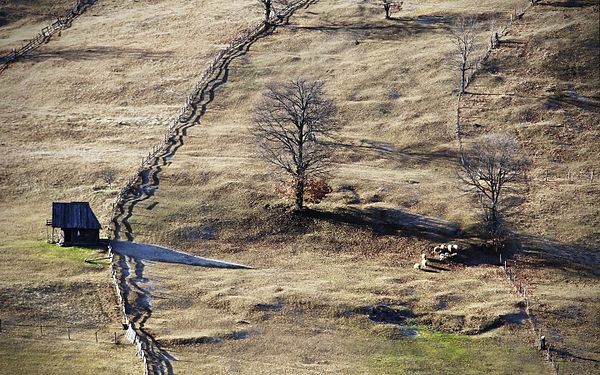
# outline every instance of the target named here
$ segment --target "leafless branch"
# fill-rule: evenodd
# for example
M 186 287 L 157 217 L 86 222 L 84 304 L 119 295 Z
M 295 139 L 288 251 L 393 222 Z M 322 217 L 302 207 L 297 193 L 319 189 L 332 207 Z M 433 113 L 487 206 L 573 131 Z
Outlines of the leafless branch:
M 296 196 L 296 208 L 301 209 L 303 205 L 304 184 L 307 178 L 324 173 L 327 169 L 332 147 L 324 142 L 329 137 L 334 133 L 336 126 L 334 119 L 336 108 L 332 100 L 325 96 L 323 83 L 319 81 L 295 80 L 284 84 L 270 85 L 264 95 L 262 101 L 256 108 L 252 131 L 257 140 L 263 158 L 292 177 L 297 181 Z
M 469 149 L 461 154 L 461 178 L 468 188 L 478 195 L 490 236 L 494 239 L 499 233 L 504 213 L 508 208 L 509 201 L 504 200 L 505 193 L 509 191 L 516 192 L 515 188 L 521 184 L 527 182 L 527 173 L 530 163 L 521 153 L 517 141 L 512 137 L 505 134 L 489 134 L 476 139 Z

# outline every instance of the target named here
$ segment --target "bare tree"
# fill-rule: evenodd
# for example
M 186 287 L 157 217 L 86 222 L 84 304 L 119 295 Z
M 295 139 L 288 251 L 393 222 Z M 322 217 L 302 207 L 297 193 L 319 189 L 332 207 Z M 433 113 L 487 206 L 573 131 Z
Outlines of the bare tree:
M 461 154 L 461 178 L 468 187 L 478 195 L 483 213 L 483 218 L 489 238 L 497 242 L 502 239 L 504 224 L 504 213 L 514 202 L 505 198 L 506 192 L 519 193 L 518 187 L 522 184 L 527 182 L 527 172 L 530 162 L 521 153 L 517 142 L 514 137 L 504 134 L 490 134 L 479 137 L 475 140 L 469 149 Z
M 403 3 L 402 1 L 398 2 L 399 1 L 389 0 L 380 0 L 385 12 L 385 18 L 390 20 L 391 16 L 391 12 L 394 11 L 399 11 L 402 9 Z
M 109 185 L 109 189 L 112 189 L 112 185 L 116 179 L 117 174 L 115 170 L 111 168 L 106 168 L 100 171 L 100 176 L 104 182 L 108 184 Z
M 450 28 L 450 34 L 455 47 L 451 56 L 451 60 L 453 64 L 458 70 L 460 74 L 460 78 L 459 95 L 464 94 L 467 84 L 467 74 L 472 69 L 474 64 L 472 60 L 472 56 L 476 46 L 475 40 L 476 36 L 475 30 L 476 22 L 476 18 L 460 18 L 454 26 Z
M 295 210 L 301 210 L 304 205 L 304 198 L 307 181 L 316 176 L 323 174 L 327 169 L 332 146 L 324 142 L 325 138 L 330 137 L 336 129 L 336 123 L 334 119 L 336 111 L 335 103 L 325 95 L 323 81 L 309 81 L 300 79 L 291 81 L 287 83 L 269 86 L 263 97 L 262 102 L 257 106 L 252 130 L 257 140 L 264 159 L 288 175 L 294 182 Z

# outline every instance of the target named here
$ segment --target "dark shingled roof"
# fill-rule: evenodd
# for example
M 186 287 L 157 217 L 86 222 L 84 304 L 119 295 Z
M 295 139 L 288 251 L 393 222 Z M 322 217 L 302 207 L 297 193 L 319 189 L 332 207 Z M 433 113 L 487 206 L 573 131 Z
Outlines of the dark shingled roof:
M 100 229 L 101 225 L 90 207 L 88 202 L 71 202 L 69 203 L 53 202 L 52 207 L 52 227 L 70 229 Z

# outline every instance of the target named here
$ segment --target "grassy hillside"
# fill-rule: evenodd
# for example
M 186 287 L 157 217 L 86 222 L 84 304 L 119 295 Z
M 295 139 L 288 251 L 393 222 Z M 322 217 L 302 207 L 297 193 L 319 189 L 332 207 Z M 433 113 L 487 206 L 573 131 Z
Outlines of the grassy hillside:
M 228 82 L 217 93 L 200 125 L 189 130 L 183 146 L 161 173 L 158 194 L 137 207 L 131 221 L 137 240 L 168 245 L 197 254 L 249 264 L 256 270 L 226 271 L 147 263 L 143 273 L 151 282 L 153 313 L 146 326 L 177 360 L 173 364 L 177 373 L 427 373 L 551 373 L 551 369 L 536 350 L 522 302 L 496 265 L 449 265 L 433 272 L 416 272 L 411 266 L 437 243 L 456 240 L 460 228 L 469 231 L 479 217 L 456 177 L 457 149 L 454 139 L 456 73 L 447 64 L 452 48 L 446 28 L 460 16 L 478 16 L 480 51 L 489 38 L 489 24 L 505 25 L 514 9 L 526 6 L 526 1 L 461 0 L 407 2 L 396 18 L 384 21 L 382 9 L 362 0 L 323 0 L 294 16 L 290 24 L 251 46 L 249 53 L 231 63 Z M 170 1 L 97 1 L 71 28 L 26 60 L 12 66 L 0 76 L 1 151 L 5 156 L 0 168 L 1 285 L 16 296 L 9 306 L 0 304 L 0 315 L 14 317 L 35 317 L 46 312 L 36 305 L 20 305 L 30 284 L 37 289 L 51 285 L 68 292 L 75 311 L 90 312 L 94 324 L 119 322 L 113 310 L 94 316 L 93 302 L 79 299 L 79 288 L 89 288 L 109 311 L 111 294 L 106 270 L 87 267 L 28 241 L 43 238 L 43 226 L 52 200 L 89 200 L 106 224 L 116 189 L 129 177 L 141 159 L 159 139 L 212 56 L 243 27 L 258 21 L 262 13 L 253 0 L 232 3 L 210 0 L 183 3 Z M 598 254 L 598 185 L 578 177 L 571 182 L 559 179 L 568 170 L 586 174 L 600 164 L 594 148 L 598 138 L 598 4 L 593 2 L 558 1 L 533 7 L 513 28 L 472 83 L 463 105 L 469 139 L 486 130 L 515 133 L 534 160 L 533 181 L 516 221 L 522 233 L 521 273 L 539 303 L 532 307 L 553 329 L 547 336 L 554 346 L 568 349 L 565 373 L 587 373 L 597 368 L 598 277 L 586 267 L 566 264 L 565 259 L 596 261 Z M 273 189 L 278 177 L 258 156 L 249 130 L 254 107 L 267 84 L 299 77 L 323 80 L 340 109 L 340 143 L 331 180 L 334 193 L 304 216 L 291 216 Z M 405 327 L 369 321 L 369 309 L 383 304 L 409 315 Z M 135 366 L 134 353 L 100 346 L 122 361 L 125 374 Z M 107 187 L 97 173 L 108 166 L 118 172 L 114 190 Z M 31 353 L 45 350 L 44 344 L 33 344 Z M 477 239 L 464 238 L 457 241 L 466 246 Z M 60 310 L 51 309 L 54 319 L 62 318 Z M 11 343 L 0 342 L 4 352 Z
M 0 0 L 0 54 L 10 52 L 12 48 L 17 48 L 23 40 L 33 38 L 41 29 L 49 24 L 59 16 L 64 16 L 75 3 L 75 0 Z
M 162 282 L 155 287 L 166 295 L 178 295 L 161 303 L 149 326 L 181 356 L 212 355 L 205 368 L 217 373 L 231 366 L 247 373 L 260 372 L 284 362 L 296 372 L 344 372 L 349 359 L 342 359 L 351 352 L 358 372 L 374 371 L 368 363 L 395 341 L 375 335 L 376 347 L 344 349 L 360 340 L 346 330 L 373 328 L 360 319 L 338 319 L 346 311 L 377 303 L 398 303 L 414 309 L 423 321 L 445 331 L 469 332 L 502 315 L 494 306 L 506 308 L 519 315 L 518 302 L 496 301 L 485 295 L 486 286 L 508 299 L 511 289 L 498 286 L 500 276 L 491 267 L 473 275 L 469 269 L 453 268 L 449 276 L 414 276 L 410 267 L 422 251 L 457 234 L 437 229 L 455 223 L 467 229 L 478 219 L 456 177 L 456 148 L 453 137 L 455 75 L 447 65 L 451 47 L 445 27 L 465 12 L 481 19 L 480 44 L 487 42 L 489 21 L 504 25 L 513 9 L 525 3 L 503 3 L 504 10 L 494 2 L 471 4 L 465 2 L 409 4 L 396 20 L 384 21 L 381 10 L 363 3 L 324 0 L 292 20 L 292 24 L 252 47 L 248 55 L 231 65 L 231 78 L 205 116 L 201 127 L 191 129 L 182 149 L 162 173 L 158 195 L 137 208 L 132 221 L 137 240 L 168 244 L 202 255 L 231 259 L 258 267 L 259 271 L 233 276 L 216 272 L 181 270 L 163 266 L 149 266 L 149 275 Z M 340 106 L 341 140 L 352 147 L 339 148 L 331 181 L 335 192 L 308 217 L 290 219 L 273 189 L 277 176 L 258 158 L 249 129 L 252 110 L 266 84 L 294 77 L 308 77 L 326 81 L 328 92 Z M 222 338 L 239 331 L 249 331 L 248 345 L 224 338 L 224 346 L 189 346 L 190 343 Z M 476 353 L 466 340 L 460 350 L 467 354 L 463 361 L 450 364 L 450 372 L 464 372 L 475 357 L 486 358 L 484 353 Z M 403 287 L 415 288 L 406 279 L 428 286 L 418 294 L 420 303 L 412 304 L 394 286 L 394 275 Z M 437 310 L 431 306 L 444 290 L 464 297 L 451 309 Z M 510 340 L 527 340 L 529 333 L 524 329 L 513 332 L 510 338 L 497 331 L 502 347 L 518 346 L 517 354 L 528 350 Z M 534 219 L 549 207 L 531 204 L 523 228 L 535 233 Z M 391 361 L 387 371 L 433 371 L 421 363 L 412 367 Z M 316 325 L 328 327 L 326 338 L 319 339 L 327 349 L 318 347 L 309 339 Z M 281 303 L 281 308 L 263 317 L 256 312 L 259 305 Z M 422 232 L 411 231 L 410 220 L 416 218 L 433 224 Z M 576 222 L 580 234 L 597 230 L 594 222 Z M 251 349 L 259 346 L 262 367 L 252 367 L 246 362 L 258 355 Z M 588 310 L 575 320 L 583 324 L 593 321 L 593 310 Z M 585 15 L 580 21 L 591 31 L 595 20 Z M 477 287 L 466 287 L 455 280 L 471 280 Z M 594 239 L 581 234 L 576 238 L 592 245 Z M 240 319 L 252 322 L 249 329 L 235 323 Z M 180 300 L 181 295 L 195 296 L 189 304 Z M 592 354 L 593 348 L 583 344 L 581 353 Z M 544 370 L 537 368 L 513 370 L 536 373 Z M 447 357 L 447 351 L 433 353 L 434 358 Z M 586 306 L 587 296 L 572 297 Z M 549 239 L 572 240 L 558 233 Z M 503 373 L 493 363 L 489 369 L 492 373 Z M 290 319 L 295 323 L 293 331 L 285 324 Z M 517 364 L 517 357 L 500 360 Z M 471 89 L 482 83 L 479 75 Z M 561 308 L 549 303 L 548 311 Z M 238 362 L 228 359 L 234 351 Z M 216 283 L 214 288 L 205 288 L 208 282 Z M 428 342 L 422 345 L 433 347 L 439 344 Z M 577 346 L 586 341 L 579 335 Z M 507 115 L 513 110 L 502 107 Z M 443 371 L 434 365 L 433 372 Z
M 123 341 L 119 317 L 108 269 L 89 267 L 82 258 L 102 256 L 93 252 L 84 255 L 73 249 L 58 250 L 42 245 L 45 235 L 45 220 L 50 217 L 51 201 L 89 201 L 105 228 L 116 191 L 147 152 L 148 146 L 159 139 L 203 69 L 224 42 L 234 37 L 241 28 L 254 23 L 260 16 L 260 9 L 248 1 L 224 6 L 220 1 L 198 1 L 183 4 L 175 1 L 107 1 L 97 2 L 69 28 L 23 60 L 12 65 L 0 75 L 0 151 L 3 156 L 0 162 L 0 317 L 7 328 L 9 322 L 79 327 L 73 342 L 66 341 L 66 328 L 49 336 L 59 342 L 52 349 L 32 331 L 14 332 L 0 338 L 4 373 L 105 373 L 137 373 L 142 370 L 133 347 L 96 344 L 94 338 L 95 327 L 106 327 L 106 341 L 117 331 Z M 59 2 L 11 2 L 0 9 L 13 21 L 0 27 L 0 50 L 10 50 L 20 40 L 38 32 Z M 110 167 L 116 171 L 117 179 L 111 189 L 100 177 L 99 170 Z M 27 366 L 23 366 L 23 356 L 32 358 Z

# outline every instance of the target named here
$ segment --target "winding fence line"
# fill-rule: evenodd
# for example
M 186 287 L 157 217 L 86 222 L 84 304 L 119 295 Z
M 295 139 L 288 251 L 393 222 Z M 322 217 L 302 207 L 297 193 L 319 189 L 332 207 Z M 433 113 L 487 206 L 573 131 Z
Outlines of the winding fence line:
M 502 28 L 492 31 L 490 38 L 490 43 L 486 50 L 476 60 L 474 66 L 466 77 L 465 88 L 467 88 L 475 75 L 481 70 L 491 54 L 492 50 L 498 48 L 501 41 L 501 38 L 507 35 L 510 28 L 515 21 L 522 19 L 526 12 L 538 2 L 536 1 L 528 1 L 528 2 L 524 9 L 516 10 L 510 15 L 510 21 Z
M 516 271 L 516 267 L 514 267 L 515 271 L 513 271 L 512 262 L 516 266 L 517 262 L 505 260 L 502 267 L 509 282 L 511 283 L 518 295 L 522 297 L 525 303 L 525 311 L 531 324 L 532 329 L 535 335 L 536 343 L 539 338 L 543 337 L 544 329 L 542 322 L 532 311 L 531 306 L 533 304 L 531 296 L 523 282 L 524 281 L 518 280 L 518 276 Z M 540 343 L 540 349 L 545 351 L 544 357 L 551 365 L 556 375 L 559 375 L 560 366 L 557 358 L 558 358 L 557 352 L 548 344 L 543 343 L 544 348 Z M 549 331 L 548 326 L 545 331 Z M 500 255 L 500 259 L 502 259 L 502 255 Z
M 54 34 L 71 26 L 73 20 L 85 12 L 90 6 L 94 4 L 96 0 L 78 0 L 65 16 L 58 17 L 52 24 L 43 28 L 34 38 L 30 39 L 27 43 L 23 43 L 19 48 L 14 48 L 10 53 L 0 57 L 0 74 L 7 69 L 10 64 L 49 41 Z
M 133 230 L 128 220 L 133 214 L 134 209 L 137 204 L 153 196 L 159 184 L 159 174 L 183 143 L 188 128 L 198 124 L 205 113 L 208 105 L 214 100 L 217 88 L 227 82 L 229 74 L 229 65 L 236 58 L 244 55 L 252 44 L 260 38 L 266 36 L 279 26 L 286 24 L 295 11 L 303 7 L 308 7 L 319 0 L 297 0 L 291 2 L 284 8 L 273 14 L 268 23 L 264 22 L 241 32 L 226 48 L 220 51 L 210 63 L 181 108 L 177 117 L 167 128 L 162 142 L 152 148 L 147 157 L 143 158 L 135 173 L 118 193 L 113 205 L 108 237 L 119 241 L 123 234 L 129 242 L 134 240 Z M 153 336 L 144 329 L 144 324 L 152 312 L 149 306 L 136 306 L 144 296 L 142 291 L 130 277 L 131 267 L 125 256 L 117 254 L 109 247 L 112 280 L 119 305 L 121 309 L 123 324 L 128 341 L 136 346 L 137 353 L 143 363 L 144 375 L 153 374 L 170 375 L 174 373 L 170 362 L 173 358 L 157 343 Z M 137 298 L 132 303 L 130 293 L 138 293 Z
M 526 12 L 540 0 L 529 0 L 524 8 L 519 10 L 515 10 L 510 16 L 510 20 L 501 28 L 492 31 L 489 44 L 485 51 L 478 57 L 476 59 L 474 64 L 469 71 L 465 78 L 465 82 L 464 89 L 466 90 L 476 74 L 482 69 L 485 63 L 489 58 L 493 50 L 499 47 L 501 40 L 501 38 L 507 35 L 510 28 L 516 20 L 522 19 Z M 459 146 L 459 150 L 463 152 L 461 112 L 461 105 L 464 94 L 459 93 L 456 103 L 456 126 L 455 133 Z

